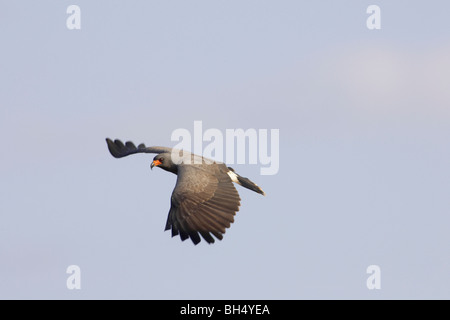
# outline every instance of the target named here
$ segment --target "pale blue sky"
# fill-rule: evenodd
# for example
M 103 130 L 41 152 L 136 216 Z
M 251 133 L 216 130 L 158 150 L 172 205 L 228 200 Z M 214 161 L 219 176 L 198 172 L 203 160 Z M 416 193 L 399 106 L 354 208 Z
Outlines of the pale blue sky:
M 0 133 L 3 138 L 0 161 L 0 298 L 33 298 L 252 299 L 355 298 L 365 299 L 420 298 L 450 298 L 450 165 L 450 26 L 448 1 L 132 1 L 0 1 Z M 138 155 L 118 160 L 109 155 L 104 139 L 108 137 L 155 145 L 171 145 L 170 134 L 177 128 L 193 129 L 193 120 L 202 120 L 204 128 L 280 129 L 280 169 L 278 175 L 261 177 L 259 165 L 233 165 L 237 172 L 252 179 L 267 192 L 267 198 L 238 187 L 243 203 L 235 221 L 222 240 L 213 245 L 185 243 L 163 231 L 176 177 L 161 170 L 149 170 L 151 155 Z M 71 291 L 66 288 L 66 267 L 73 264 L 81 266 L 83 289 Z M 381 6 L 382 30 L 369 31 L 366 27 L 366 9 L 371 3 Z M 366 267 L 372 264 L 381 266 L 382 289 L 370 291 L 366 286 Z M 66 29 L 66 8 L 73 3 L 81 7 L 81 30 Z

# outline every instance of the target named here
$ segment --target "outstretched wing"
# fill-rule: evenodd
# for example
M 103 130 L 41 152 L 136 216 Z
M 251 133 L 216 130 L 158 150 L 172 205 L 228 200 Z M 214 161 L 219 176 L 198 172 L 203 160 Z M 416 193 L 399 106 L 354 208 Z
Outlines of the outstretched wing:
M 105 138 L 110 152 L 113 157 L 117 158 L 121 158 L 132 154 L 139 153 L 155 153 L 157 154 L 167 152 L 171 152 L 173 148 L 163 147 L 147 147 L 142 143 L 136 147 L 131 141 L 126 142 L 125 144 L 121 141 L 117 139 L 113 141 L 109 138 Z
M 239 209 L 240 203 L 240 197 L 231 180 L 226 170 L 228 170 L 224 164 L 212 164 L 210 165 L 180 165 L 178 168 L 178 179 L 171 198 L 171 206 L 168 217 L 165 230 L 172 229 L 172 236 L 179 235 L 183 241 L 189 238 L 197 245 L 201 240 L 199 234 L 209 243 L 214 243 L 214 239 L 212 235 L 221 240 L 225 231 L 234 220 L 234 216 Z

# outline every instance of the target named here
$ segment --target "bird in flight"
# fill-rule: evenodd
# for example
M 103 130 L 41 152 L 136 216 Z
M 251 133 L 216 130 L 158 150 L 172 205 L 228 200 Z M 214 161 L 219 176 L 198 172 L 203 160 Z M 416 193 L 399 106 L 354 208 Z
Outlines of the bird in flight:
M 171 205 L 166 224 L 165 230 L 171 230 L 172 237 L 179 235 L 182 241 L 190 238 L 196 246 L 201 240 L 200 235 L 208 243 L 215 243 L 215 238 L 222 240 L 226 230 L 234 220 L 234 216 L 239 209 L 241 200 L 233 182 L 265 196 L 264 191 L 258 186 L 247 178 L 241 176 L 223 163 L 218 162 L 193 154 L 166 147 L 147 147 L 143 144 L 136 146 L 130 141 L 123 143 L 122 141 L 105 138 L 112 157 L 119 158 L 138 153 L 156 153 L 150 168 L 157 167 L 177 175 L 177 181 L 171 197 Z M 173 155 L 180 155 L 181 151 L 183 160 L 187 159 L 191 161 L 179 161 L 179 156 L 175 160 Z

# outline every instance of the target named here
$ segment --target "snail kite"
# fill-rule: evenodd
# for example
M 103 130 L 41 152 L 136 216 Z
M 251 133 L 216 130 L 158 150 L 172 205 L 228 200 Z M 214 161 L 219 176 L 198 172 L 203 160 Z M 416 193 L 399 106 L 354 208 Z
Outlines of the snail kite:
M 218 162 L 189 153 L 166 147 L 147 147 L 143 144 L 136 146 L 130 141 L 125 143 L 107 138 L 106 140 L 110 153 L 116 158 L 120 158 L 137 153 L 156 153 L 150 168 L 156 166 L 177 175 L 177 181 L 171 197 L 171 206 L 168 216 L 165 230 L 171 230 L 173 236 L 180 235 L 181 240 L 191 239 L 195 245 L 201 241 L 200 235 L 207 243 L 214 243 L 213 234 L 217 239 L 222 240 L 224 232 L 234 220 L 234 216 L 239 209 L 240 203 L 240 197 L 232 182 L 261 194 L 265 195 L 262 189 L 250 180 L 237 174 L 234 170 L 223 163 Z

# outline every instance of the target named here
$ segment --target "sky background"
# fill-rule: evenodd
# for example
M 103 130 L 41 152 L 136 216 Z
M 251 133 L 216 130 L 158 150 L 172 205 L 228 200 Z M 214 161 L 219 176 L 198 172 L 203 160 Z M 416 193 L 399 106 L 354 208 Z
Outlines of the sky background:
M 0 299 L 413 299 L 450 299 L 450 26 L 448 1 L 296 1 L 205 1 L 0 1 Z M 214 244 L 183 242 L 164 231 L 175 176 L 161 170 L 149 170 L 152 155 L 136 155 L 117 160 L 109 154 L 104 139 L 108 137 L 155 145 L 172 146 L 171 133 L 178 128 L 193 130 L 193 121 L 202 120 L 204 129 L 280 129 L 280 171 L 274 176 L 260 176 L 260 165 L 233 165 L 237 172 L 255 181 L 267 194 L 266 198 L 238 186 L 243 205 L 223 240 Z M 81 7 L 81 30 L 66 29 L 66 8 L 73 3 Z M 66 267 L 75 264 L 81 268 L 81 290 L 66 289 Z M 368 30 L 366 8 L 373 3 L 381 7 L 381 30 Z M 374 264 L 381 267 L 381 290 L 368 290 L 366 268 Z

